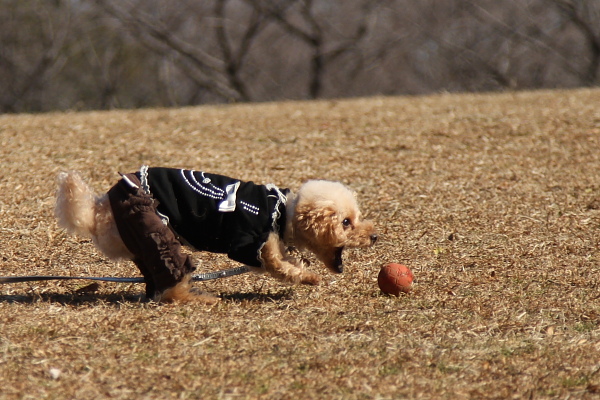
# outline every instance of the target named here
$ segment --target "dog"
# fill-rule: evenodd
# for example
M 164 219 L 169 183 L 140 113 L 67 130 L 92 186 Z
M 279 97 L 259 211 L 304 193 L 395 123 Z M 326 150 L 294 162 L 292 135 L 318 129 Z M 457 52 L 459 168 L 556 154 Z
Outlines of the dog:
M 321 277 L 306 269 L 307 260 L 297 254 L 308 250 L 333 273 L 343 273 L 342 253 L 345 248 L 373 246 L 377 239 L 373 222 L 363 219 L 353 192 L 341 183 L 322 180 L 308 180 L 295 193 L 288 189 L 280 189 L 272 184 L 260 185 L 206 172 L 173 168 L 150 168 L 144 165 L 137 173 L 121 174 L 121 179 L 105 194 L 96 196 L 76 171 L 59 173 L 55 213 L 59 226 L 71 233 L 90 238 L 98 249 L 112 260 L 126 259 L 134 262 L 144 277 L 147 298 L 164 302 L 177 301 L 181 302 L 196 301 L 211 304 L 221 299 L 209 294 L 197 292 L 191 285 L 191 273 L 195 268 L 189 255 L 181 251 L 184 244 L 196 250 L 227 254 L 231 259 L 251 267 L 252 272 L 267 273 L 281 281 L 293 284 L 318 285 Z

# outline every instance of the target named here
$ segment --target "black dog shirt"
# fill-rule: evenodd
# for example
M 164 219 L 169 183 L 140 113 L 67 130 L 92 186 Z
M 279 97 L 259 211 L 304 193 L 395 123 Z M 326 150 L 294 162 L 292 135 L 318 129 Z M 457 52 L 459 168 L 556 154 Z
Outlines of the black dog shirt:
M 280 190 L 274 185 L 258 185 L 251 182 L 245 182 L 224 176 L 198 171 L 168 168 L 150 168 L 143 166 L 138 174 L 144 191 L 152 195 L 159 202 L 157 212 L 182 240 L 198 250 L 219 253 L 226 253 L 231 259 L 250 266 L 261 267 L 260 251 L 272 231 L 282 236 L 285 228 L 286 213 L 285 208 L 289 189 Z

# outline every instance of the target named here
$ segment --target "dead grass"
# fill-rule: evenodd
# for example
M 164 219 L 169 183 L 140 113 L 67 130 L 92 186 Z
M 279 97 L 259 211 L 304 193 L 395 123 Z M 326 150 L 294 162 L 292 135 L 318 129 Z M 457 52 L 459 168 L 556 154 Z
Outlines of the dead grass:
M 75 291 L 90 282 L 52 282 L 0 285 L 0 398 L 118 398 L 397 399 L 597 398 L 600 392 L 600 234 L 600 90 L 367 99 L 154 110 L 0 116 L 0 275 L 49 274 L 136 275 L 132 264 L 111 265 L 85 240 L 67 236 L 57 227 L 52 215 L 55 175 L 61 170 L 78 169 L 100 192 L 117 180 L 116 171 L 133 172 L 142 164 L 191 167 L 296 189 L 308 177 L 341 180 L 356 189 L 364 211 L 375 220 L 383 239 L 373 250 L 348 253 L 346 273 L 336 277 L 323 272 L 326 282 L 317 288 L 283 286 L 268 278 L 240 276 L 200 285 L 223 296 L 224 302 L 213 307 L 140 303 L 141 285 L 103 284 L 96 293 L 80 294 Z M 399 298 L 382 295 L 375 284 L 379 266 L 391 261 L 408 264 L 416 275 L 415 291 Z M 204 272 L 235 265 L 217 255 L 195 254 Z

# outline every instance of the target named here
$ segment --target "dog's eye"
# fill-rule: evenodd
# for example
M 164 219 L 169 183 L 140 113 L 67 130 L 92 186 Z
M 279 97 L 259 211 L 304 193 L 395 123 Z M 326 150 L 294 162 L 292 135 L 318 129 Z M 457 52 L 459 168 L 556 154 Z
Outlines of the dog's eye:
M 347 219 L 344 219 L 342 223 L 344 227 L 347 227 L 351 225 L 351 220 L 349 218 L 345 218 Z

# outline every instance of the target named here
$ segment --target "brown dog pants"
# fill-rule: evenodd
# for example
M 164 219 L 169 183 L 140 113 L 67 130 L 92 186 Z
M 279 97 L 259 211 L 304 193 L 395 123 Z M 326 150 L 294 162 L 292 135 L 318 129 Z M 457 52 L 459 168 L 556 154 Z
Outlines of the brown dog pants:
M 109 190 L 108 195 L 118 231 L 125 245 L 134 255 L 134 262 L 143 275 L 146 285 L 146 297 L 151 298 L 176 285 L 189 273 L 195 270 L 190 256 L 182 253 L 180 243 L 171 229 L 165 225 L 156 210 L 158 203 L 151 195 L 144 192 L 139 179 L 135 174 L 127 174 Z

